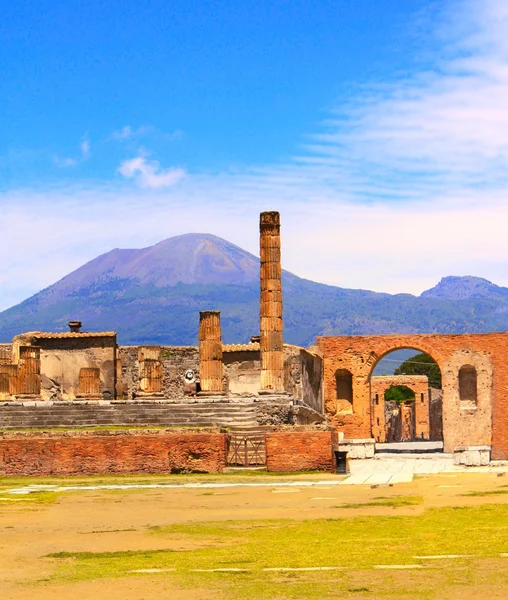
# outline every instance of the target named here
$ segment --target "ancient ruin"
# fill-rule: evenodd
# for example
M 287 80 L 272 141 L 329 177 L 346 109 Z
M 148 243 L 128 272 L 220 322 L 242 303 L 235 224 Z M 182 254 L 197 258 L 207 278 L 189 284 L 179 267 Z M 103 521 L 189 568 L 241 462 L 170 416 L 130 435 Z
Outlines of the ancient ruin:
M 508 333 L 449 335 L 394 335 L 318 337 L 316 346 L 308 349 L 283 344 L 282 277 L 280 254 L 280 218 L 277 212 L 263 212 L 260 219 L 260 332 L 252 341 L 223 345 L 219 311 L 207 311 L 200 314 L 199 347 L 118 345 L 115 332 L 84 332 L 80 321 L 70 321 L 68 333 L 24 332 L 0 347 L 0 473 L 124 472 L 171 472 L 191 470 L 221 470 L 228 464 L 266 464 L 269 469 L 289 471 L 307 468 L 334 469 L 339 451 L 354 457 L 372 457 L 378 444 L 389 441 L 442 441 L 444 452 L 456 455 L 458 463 L 484 464 L 490 460 L 508 459 Z M 442 392 L 430 389 L 427 376 L 373 376 L 376 364 L 391 351 L 406 348 L 416 349 L 433 357 L 442 372 Z M 72 428 L 97 426 L 120 425 L 145 428 L 116 434 L 115 441 L 105 435 L 68 433 Z M 407 386 L 415 396 L 400 403 L 385 401 L 385 393 L 395 386 Z M 147 434 L 147 426 L 187 428 L 185 436 L 168 429 Z M 189 432 L 188 428 L 205 428 Z
M 263 212 L 260 216 L 260 337 L 261 363 L 261 391 L 266 392 L 284 392 L 283 324 L 282 315 L 282 278 L 280 232 L 280 215 L 276 212 Z

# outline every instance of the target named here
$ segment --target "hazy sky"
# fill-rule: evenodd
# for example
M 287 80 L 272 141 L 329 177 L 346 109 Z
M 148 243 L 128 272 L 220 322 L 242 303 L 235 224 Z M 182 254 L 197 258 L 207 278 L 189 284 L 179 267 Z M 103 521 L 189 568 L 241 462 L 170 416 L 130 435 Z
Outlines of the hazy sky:
M 479 275 L 508 286 L 508 197 L 508 0 L 405 0 L 225 1 L 39 0 L 0 1 L 0 233 L 3 251 L 0 263 L 0 311 L 43 288 L 94 257 L 115 247 L 143 247 L 174 235 L 191 232 L 211 232 L 256 253 L 259 210 L 279 210 L 282 214 L 284 267 L 301 276 L 344 287 L 360 287 L 379 291 L 420 293 L 446 275 Z

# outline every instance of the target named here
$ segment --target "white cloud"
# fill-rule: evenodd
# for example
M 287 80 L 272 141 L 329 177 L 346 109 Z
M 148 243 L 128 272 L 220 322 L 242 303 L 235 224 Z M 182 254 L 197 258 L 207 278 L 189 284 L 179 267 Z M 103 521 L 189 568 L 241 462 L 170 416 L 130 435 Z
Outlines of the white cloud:
M 508 63 L 508 14 L 506 0 L 463 0 L 449 3 L 447 17 L 439 26 L 439 41 L 427 31 L 429 42 L 441 41 L 433 64 L 389 85 L 368 87 L 337 110 L 337 116 L 328 122 L 324 133 L 315 137 L 313 142 L 307 149 L 308 155 L 300 158 L 300 163 L 325 169 L 330 173 L 344 174 L 346 187 L 360 199 L 390 197 L 403 199 L 422 198 L 431 199 L 437 194 L 451 195 L 462 189 L 504 187 L 508 182 Z
M 137 128 L 127 125 L 122 128 L 111 133 L 110 138 L 111 139 L 119 141 L 132 139 L 132 138 L 144 135 L 154 130 L 154 128 L 150 126 L 142 126 Z
M 114 131 L 110 134 L 109 139 L 122 142 L 145 136 L 149 136 L 167 141 L 174 141 L 183 135 L 182 130 L 176 130 L 170 133 L 164 133 L 155 127 L 150 125 L 146 125 L 135 128 L 129 125 L 127 125 L 119 129 Z
M 172 186 L 181 181 L 185 174 L 185 170 L 176 168 L 162 169 L 157 161 L 148 161 L 145 157 L 140 156 L 122 162 L 118 169 L 120 174 L 129 179 L 134 178 L 136 184 L 143 188 L 164 188 Z
M 90 159 L 91 155 L 91 144 L 87 134 L 85 135 L 82 140 L 79 146 L 80 156 L 76 158 L 70 157 L 64 157 L 54 156 L 53 161 L 55 165 L 62 168 L 73 167 L 77 166 Z

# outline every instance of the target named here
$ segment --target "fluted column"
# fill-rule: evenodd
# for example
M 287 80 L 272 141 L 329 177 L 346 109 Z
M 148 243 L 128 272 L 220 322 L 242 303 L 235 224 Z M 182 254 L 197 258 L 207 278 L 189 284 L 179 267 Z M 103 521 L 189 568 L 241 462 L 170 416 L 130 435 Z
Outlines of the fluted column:
M 284 392 L 284 363 L 283 348 L 282 289 L 281 253 L 280 234 L 280 216 L 277 211 L 261 212 L 260 219 L 260 329 L 261 373 L 261 391 Z
M 199 340 L 200 362 L 200 380 L 201 392 L 207 393 L 218 394 L 222 393 L 223 389 L 222 378 L 222 341 L 221 336 L 220 311 L 202 311 L 200 315 Z

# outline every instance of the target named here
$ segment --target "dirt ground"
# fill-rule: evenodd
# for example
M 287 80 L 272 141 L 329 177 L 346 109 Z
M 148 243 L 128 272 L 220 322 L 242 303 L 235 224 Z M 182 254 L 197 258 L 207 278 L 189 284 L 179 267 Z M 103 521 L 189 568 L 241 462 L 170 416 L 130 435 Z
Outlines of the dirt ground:
M 350 508 L 339 508 L 343 504 L 362 504 L 380 497 L 421 496 L 424 502 L 414 506 L 401 506 L 396 508 L 396 515 L 417 515 L 432 507 L 453 506 L 474 506 L 492 503 L 508 505 L 508 494 L 480 496 L 463 496 L 468 493 L 498 490 L 502 484 L 508 485 L 508 477 L 493 473 L 453 473 L 418 477 L 413 482 L 391 486 L 350 485 L 288 488 L 277 486 L 277 481 L 337 480 L 337 475 L 304 475 L 260 480 L 274 487 L 235 487 L 223 489 L 164 489 L 119 491 L 97 490 L 57 493 L 55 502 L 29 502 L 19 495 L 0 502 L 0 598 L 16 600 L 37 598 L 66 600 L 97 598 L 132 600 L 166 597 L 176 600 L 219 598 L 223 597 L 214 590 L 203 588 L 179 589 L 171 578 L 160 573 L 152 574 L 142 573 L 120 578 L 70 582 L 55 580 L 53 576 L 58 567 L 54 559 L 46 558 L 49 554 L 63 552 L 108 552 L 171 549 L 200 549 L 200 541 L 195 539 L 167 539 L 149 534 L 149 529 L 181 523 L 282 519 L 305 520 L 362 516 L 394 515 L 394 508 L 385 506 Z M 461 587 L 460 599 L 480 598 L 487 588 L 473 589 L 469 593 Z M 500 568 L 508 570 L 508 557 L 485 567 L 497 573 Z M 490 598 L 508 598 L 508 587 L 488 591 Z M 440 598 L 455 598 L 452 585 Z

